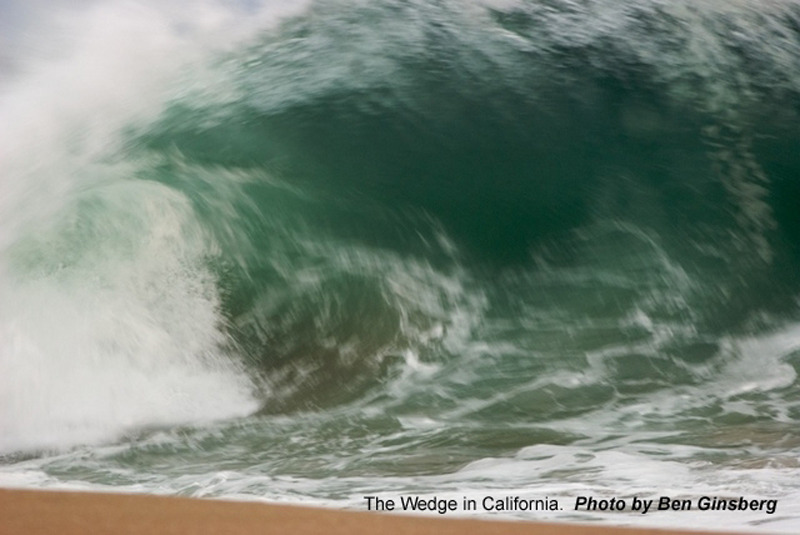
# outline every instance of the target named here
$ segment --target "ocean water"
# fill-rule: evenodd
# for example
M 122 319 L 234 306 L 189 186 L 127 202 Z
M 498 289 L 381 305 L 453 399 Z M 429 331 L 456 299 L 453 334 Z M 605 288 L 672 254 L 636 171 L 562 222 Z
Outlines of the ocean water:
M 557 510 L 453 512 L 499 518 L 795 533 L 800 529 L 800 3 L 793 0 L 362 0 L 195 2 L 122 1 L 0 3 L 0 404 L 0 486 L 135 492 L 314 504 L 366 510 L 365 496 L 557 499 Z M 693 500 L 692 511 L 575 511 L 580 497 Z M 699 511 L 700 497 L 777 500 L 775 511 Z

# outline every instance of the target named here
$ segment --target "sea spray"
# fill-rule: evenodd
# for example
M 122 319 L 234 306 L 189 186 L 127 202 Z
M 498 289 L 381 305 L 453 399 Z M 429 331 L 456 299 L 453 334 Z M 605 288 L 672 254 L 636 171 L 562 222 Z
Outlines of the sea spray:
M 441 500 L 542 499 L 572 504 L 577 497 L 702 499 L 778 500 L 778 514 L 755 511 L 569 511 L 540 507 L 535 518 L 797 531 L 800 497 L 797 481 L 798 259 L 800 44 L 797 1 L 663 2 L 659 1 L 432 2 L 330 0 L 317 2 L 184 6 L 119 3 L 89 4 L 62 27 L 83 30 L 48 61 L 28 61 L 33 48 L 22 48 L 2 83 L 0 176 L 0 406 L 3 484 L 133 490 L 363 507 L 362 496 L 435 496 Z M 511 501 L 503 516 L 531 519 Z

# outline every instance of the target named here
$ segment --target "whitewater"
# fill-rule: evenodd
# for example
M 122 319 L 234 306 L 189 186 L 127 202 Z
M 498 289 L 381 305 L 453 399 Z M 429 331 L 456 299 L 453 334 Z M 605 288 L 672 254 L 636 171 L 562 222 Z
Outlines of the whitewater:
M 313 504 L 365 510 L 367 497 L 504 504 L 472 513 L 500 518 L 793 533 L 800 529 L 800 54 L 800 2 L 784 1 L 441 0 L 187 1 L 0 2 L 0 486 L 150 493 Z M 665 497 L 703 508 L 638 511 L 576 507 L 580 500 L 656 500 Z

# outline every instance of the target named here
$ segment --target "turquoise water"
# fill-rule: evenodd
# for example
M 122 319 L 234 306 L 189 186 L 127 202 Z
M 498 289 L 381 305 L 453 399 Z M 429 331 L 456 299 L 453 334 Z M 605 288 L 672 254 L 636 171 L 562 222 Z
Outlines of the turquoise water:
M 310 503 L 365 509 L 364 496 L 519 497 L 556 499 L 563 510 L 493 513 L 496 517 L 793 532 L 800 528 L 800 382 L 800 121 L 800 4 L 793 2 L 440 1 L 335 1 L 158 7 L 147 3 L 111 2 L 29 16 L 0 80 L 0 399 L 0 485 L 112 490 Z M 777 499 L 777 511 L 575 512 L 576 496 Z

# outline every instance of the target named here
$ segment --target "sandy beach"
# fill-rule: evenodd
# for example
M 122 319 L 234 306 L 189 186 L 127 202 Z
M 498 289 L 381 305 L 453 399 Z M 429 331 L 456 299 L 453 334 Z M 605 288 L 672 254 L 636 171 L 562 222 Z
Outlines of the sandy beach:
M 0 531 L 1 535 L 32 535 L 58 533 L 62 535 L 95 534 L 254 534 L 258 533 L 352 535 L 383 533 L 399 535 L 510 535 L 527 534 L 548 535 L 664 535 L 675 533 L 703 535 L 699 532 L 652 529 L 638 529 L 572 524 L 537 523 L 425 517 L 325 509 L 299 506 L 170 497 L 74 492 L 0 489 L 0 509 L 2 516 Z

